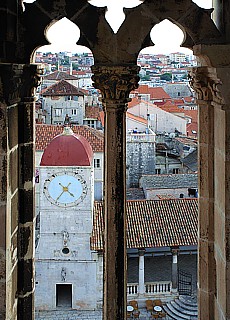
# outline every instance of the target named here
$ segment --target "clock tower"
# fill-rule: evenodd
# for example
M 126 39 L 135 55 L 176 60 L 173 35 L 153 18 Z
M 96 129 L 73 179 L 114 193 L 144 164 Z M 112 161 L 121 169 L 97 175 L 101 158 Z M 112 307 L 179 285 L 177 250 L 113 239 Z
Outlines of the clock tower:
M 79 135 L 75 135 L 69 127 L 65 127 L 63 133 L 55 137 L 47 147 L 43 154 L 40 165 L 40 209 L 37 218 L 37 223 L 39 227 L 38 241 L 36 243 L 36 281 L 35 306 L 37 310 L 51 310 L 63 308 L 90 310 L 97 309 L 100 305 L 102 299 L 101 294 L 97 289 L 99 287 L 97 283 L 98 263 L 100 258 L 97 253 L 90 250 L 90 239 L 92 228 L 92 221 L 94 194 L 93 193 L 94 188 L 93 183 L 94 174 L 93 169 L 93 154 L 91 146 L 85 138 Z

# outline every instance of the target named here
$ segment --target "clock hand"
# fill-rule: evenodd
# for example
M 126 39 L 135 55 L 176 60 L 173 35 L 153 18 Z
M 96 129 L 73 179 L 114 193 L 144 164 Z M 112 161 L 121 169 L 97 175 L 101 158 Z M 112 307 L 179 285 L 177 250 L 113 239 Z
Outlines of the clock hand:
M 65 191 L 66 190 L 63 190 L 56 200 L 57 201 L 62 195 Z
M 74 197 L 74 194 L 72 193 L 68 190 L 67 192 L 73 197 Z

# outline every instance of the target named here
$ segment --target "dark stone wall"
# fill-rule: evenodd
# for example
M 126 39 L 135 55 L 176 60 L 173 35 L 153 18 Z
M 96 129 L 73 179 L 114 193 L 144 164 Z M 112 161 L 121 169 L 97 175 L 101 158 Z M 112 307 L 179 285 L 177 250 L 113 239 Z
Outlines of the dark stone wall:
M 155 142 L 127 142 L 127 161 L 126 159 L 127 167 L 127 187 L 130 188 L 139 187 L 139 180 L 142 175 L 149 174 L 155 174 Z
M 24 319 L 29 320 L 34 318 L 33 312 L 34 296 L 34 254 L 33 250 L 34 198 L 34 184 L 33 180 L 34 172 L 34 105 L 33 88 L 36 84 L 38 79 L 38 67 L 33 65 L 0 64 L 0 166 L 0 223 L 1 227 L 0 238 L 0 319 Z

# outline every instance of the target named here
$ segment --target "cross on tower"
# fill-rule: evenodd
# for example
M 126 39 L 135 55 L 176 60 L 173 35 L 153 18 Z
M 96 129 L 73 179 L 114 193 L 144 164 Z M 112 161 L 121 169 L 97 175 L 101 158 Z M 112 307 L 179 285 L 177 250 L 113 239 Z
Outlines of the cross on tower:
M 144 0 L 115 0 L 117 1 L 111 0 L 88 0 L 88 2 L 92 5 L 99 7 L 107 7 L 107 11 L 105 16 L 107 21 L 115 33 L 117 32 L 119 28 L 122 24 L 125 19 L 125 15 L 123 11 L 123 8 L 132 8 L 137 6 L 141 4 Z

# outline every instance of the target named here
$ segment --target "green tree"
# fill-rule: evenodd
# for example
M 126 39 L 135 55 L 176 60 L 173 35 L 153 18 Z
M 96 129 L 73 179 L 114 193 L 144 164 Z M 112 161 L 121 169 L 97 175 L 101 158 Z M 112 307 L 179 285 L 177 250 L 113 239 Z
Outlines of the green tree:
M 150 80 L 150 76 L 148 75 L 143 76 L 141 77 L 140 75 L 140 79 L 143 81 L 149 81 Z
M 172 79 L 172 74 L 170 73 L 165 73 L 160 76 L 160 80 L 162 80 L 171 81 Z
M 79 70 L 78 64 L 76 63 L 72 63 L 72 66 L 73 70 Z

